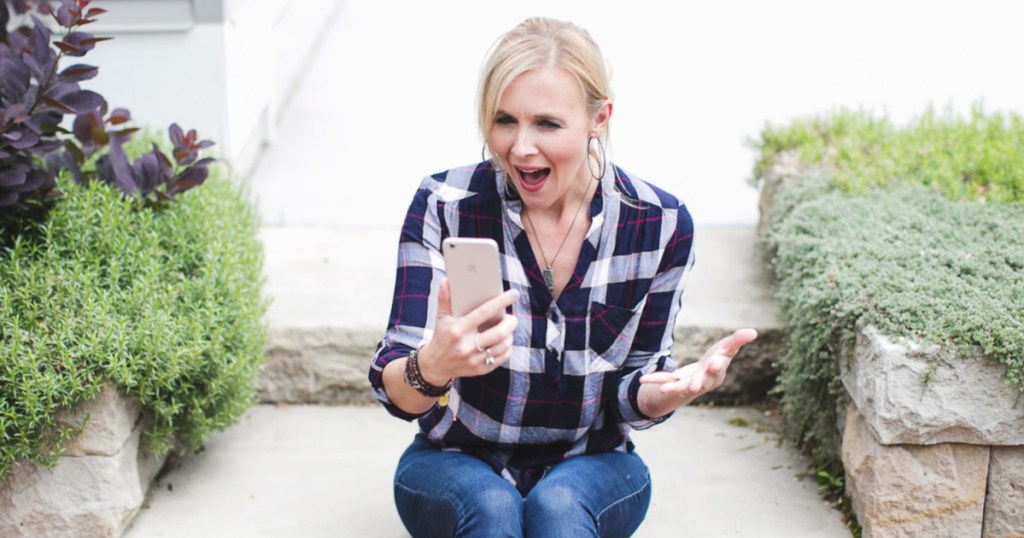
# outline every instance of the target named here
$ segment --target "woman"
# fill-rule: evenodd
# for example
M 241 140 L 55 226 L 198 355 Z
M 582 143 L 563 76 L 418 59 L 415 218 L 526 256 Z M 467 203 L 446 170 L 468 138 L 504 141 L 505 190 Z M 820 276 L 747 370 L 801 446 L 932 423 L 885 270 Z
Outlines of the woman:
M 480 87 L 479 122 L 491 160 L 426 177 L 413 199 L 400 239 L 398 272 L 389 327 L 377 350 L 369 376 L 377 397 L 396 417 L 419 420 L 421 431 L 400 460 L 395 478 L 395 502 L 405 526 L 413 536 L 629 536 L 646 515 L 651 489 L 649 473 L 630 442 L 629 431 L 661 423 L 678 407 L 721 384 L 732 356 L 757 333 L 744 329 L 714 345 L 699 362 L 677 370 L 672 358 L 673 328 L 686 275 L 692 264 L 692 223 L 686 208 L 676 198 L 608 163 L 603 152 L 613 108 L 603 58 L 587 31 L 569 23 L 534 17 L 521 23 L 498 42 L 485 66 Z M 506 291 L 464 316 L 454 318 L 439 245 L 448 236 L 493 238 L 500 246 Z M 477 326 L 503 311 L 502 322 L 478 333 Z

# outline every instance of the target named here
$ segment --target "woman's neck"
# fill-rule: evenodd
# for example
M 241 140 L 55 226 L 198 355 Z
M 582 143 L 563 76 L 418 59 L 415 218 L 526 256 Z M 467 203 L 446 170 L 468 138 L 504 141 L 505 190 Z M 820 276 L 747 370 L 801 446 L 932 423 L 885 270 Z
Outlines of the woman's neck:
M 525 204 L 523 210 L 529 212 L 533 219 L 553 223 L 571 220 L 580 210 L 580 206 L 592 200 L 593 196 L 596 191 L 598 182 L 589 177 L 576 185 L 582 184 L 582 189 L 573 189 L 573 192 L 567 192 L 562 198 L 546 208 L 531 208 Z

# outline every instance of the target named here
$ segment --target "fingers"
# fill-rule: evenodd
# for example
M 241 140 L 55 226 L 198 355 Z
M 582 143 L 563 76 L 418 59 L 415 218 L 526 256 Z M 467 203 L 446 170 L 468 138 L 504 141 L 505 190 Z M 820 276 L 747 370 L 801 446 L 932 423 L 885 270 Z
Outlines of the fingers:
M 493 355 L 497 355 L 511 348 L 513 344 L 513 331 L 518 322 L 513 316 L 506 316 L 499 325 L 480 333 L 476 333 L 473 337 L 473 341 L 478 351 L 483 352 L 489 349 Z
M 443 373 L 447 378 L 475 376 L 489 373 L 509 360 L 513 349 L 513 334 L 518 324 L 518 319 L 505 313 L 505 309 L 520 297 L 517 290 L 509 290 L 489 300 L 462 317 L 455 317 L 452 313 L 449 280 L 443 277 L 438 284 L 437 320 L 433 336 L 420 352 L 421 369 L 430 369 L 439 376 Z M 493 318 L 498 322 L 484 330 L 480 330 L 482 325 Z
M 726 372 L 732 360 L 743 346 L 755 340 L 758 335 L 754 329 L 747 328 L 738 330 L 711 346 L 700 361 L 688 364 L 672 372 L 654 372 L 640 377 L 640 384 L 658 384 L 660 394 L 675 394 L 685 399 L 703 394 L 719 387 L 724 381 Z
M 501 321 L 497 324 L 486 330 L 472 334 L 472 339 L 474 346 L 478 351 L 482 352 L 489 349 L 492 353 L 496 355 L 512 347 L 513 337 L 514 332 L 518 325 L 518 318 L 507 314 L 502 316 Z
M 513 336 L 509 335 L 498 343 L 489 347 L 488 348 L 495 357 L 510 355 L 510 353 L 513 348 Z
M 691 363 L 672 372 L 659 371 L 644 375 L 639 380 L 641 384 L 660 384 L 659 393 L 666 394 L 676 393 L 683 396 L 691 393 L 690 389 L 690 385 L 696 372 L 702 369 L 700 363 Z
M 704 363 L 704 370 L 708 375 L 715 376 L 722 374 L 728 367 L 731 363 L 731 358 L 727 356 L 719 355 L 711 358 Z
M 441 279 L 439 286 L 438 299 L 438 308 L 437 313 L 438 317 L 452 315 L 450 290 L 447 277 Z
M 679 379 L 674 373 L 670 372 L 659 371 L 644 375 L 639 380 L 641 384 L 661 384 L 673 382 Z
M 486 330 L 480 332 L 477 341 L 484 347 L 491 347 L 513 333 L 518 326 L 519 320 L 514 316 L 506 314 L 502 316 L 501 321 L 497 324 Z
M 687 392 L 690 394 L 699 394 L 709 389 L 713 387 L 705 387 L 706 382 L 708 381 L 708 377 L 706 373 L 706 369 L 697 368 L 691 377 L 687 386 Z
M 518 319 L 510 315 L 504 315 L 501 322 L 497 325 L 485 331 L 475 335 L 474 340 L 483 349 L 485 354 L 494 359 L 490 364 L 484 364 L 488 366 L 499 366 L 509 359 L 514 345 L 514 332 L 518 324 Z
M 743 328 L 745 329 L 740 329 L 734 332 L 732 336 L 733 343 L 737 346 L 737 352 L 738 348 L 751 342 L 757 338 L 758 334 L 756 330 L 752 328 Z
M 464 366 L 466 372 L 461 377 L 483 375 L 488 373 L 501 366 L 508 361 L 511 357 L 513 349 L 513 336 L 509 334 L 496 343 L 483 347 L 483 351 L 476 351 L 469 356 Z
M 682 397 L 696 396 L 717 388 L 724 381 L 727 358 L 723 357 L 706 363 L 699 362 L 691 363 L 672 372 L 656 372 L 642 376 L 640 380 L 640 384 L 660 384 L 659 392 L 663 394 L 676 394 Z
M 731 361 L 738 353 L 742 347 L 756 339 L 758 335 L 756 330 L 748 328 L 736 330 L 733 334 L 726 337 L 717 342 L 709 348 L 701 358 L 699 362 L 705 365 L 709 372 L 716 375 L 728 368 Z
M 485 302 L 470 312 L 460 318 L 469 327 L 476 328 L 493 318 L 496 318 L 500 314 L 520 296 L 518 290 L 508 290 L 497 296 Z
M 493 358 L 494 356 L 495 362 L 491 365 L 495 367 L 499 366 L 505 362 L 511 357 L 511 353 L 513 349 L 513 339 L 512 335 L 510 335 L 494 345 L 487 348 Z
M 719 352 L 728 356 L 731 358 L 735 356 L 743 346 L 751 342 L 756 339 L 758 335 L 757 331 L 751 328 L 744 328 L 736 331 L 731 335 L 718 342 L 715 347 L 720 347 Z
M 641 384 L 660 384 L 659 392 L 664 395 L 672 395 L 685 398 L 699 395 L 703 390 L 699 387 L 695 389 L 691 386 L 692 378 L 683 379 L 683 380 L 673 377 L 664 378 L 660 377 L 649 377 L 657 374 L 650 374 L 641 377 Z

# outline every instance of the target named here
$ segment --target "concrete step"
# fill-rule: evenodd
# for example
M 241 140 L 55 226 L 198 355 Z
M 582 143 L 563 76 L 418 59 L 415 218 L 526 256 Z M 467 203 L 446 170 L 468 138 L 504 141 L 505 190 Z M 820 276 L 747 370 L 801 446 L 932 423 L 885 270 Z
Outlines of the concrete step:
M 148 501 L 124 537 L 128 538 L 193 537 L 398 537 L 407 536 L 392 502 L 392 478 L 399 456 L 414 435 L 414 426 L 389 417 L 381 408 L 366 406 L 319 406 L 259 405 L 250 410 L 238 424 L 213 436 L 201 452 L 177 460 L 154 485 Z M 820 498 L 813 480 L 803 477 L 804 463 L 780 443 L 770 429 L 773 419 L 754 409 L 741 407 L 719 408 L 687 407 L 663 425 L 635 434 L 637 449 L 651 470 L 653 485 L 652 505 L 637 537 L 687 536 L 692 538 L 734 536 L 749 538 L 842 538 L 850 536 L 836 511 Z
M 279 227 L 262 229 L 265 252 L 266 291 L 272 299 L 268 315 L 271 339 L 258 387 L 259 398 L 265 402 L 316 403 L 367 403 L 373 401 L 366 377 L 369 359 L 386 326 L 394 283 L 398 229 L 348 229 Z M 741 327 L 754 327 L 762 336 L 742 352 L 733 363 L 727 383 L 703 401 L 746 403 L 761 401 L 773 383 L 783 335 L 777 306 L 770 292 L 770 280 L 756 248 L 756 230 L 752 227 L 715 227 L 698 229 L 695 234 L 696 263 L 684 294 L 684 306 L 677 321 L 675 356 L 682 363 L 697 359 L 710 344 Z

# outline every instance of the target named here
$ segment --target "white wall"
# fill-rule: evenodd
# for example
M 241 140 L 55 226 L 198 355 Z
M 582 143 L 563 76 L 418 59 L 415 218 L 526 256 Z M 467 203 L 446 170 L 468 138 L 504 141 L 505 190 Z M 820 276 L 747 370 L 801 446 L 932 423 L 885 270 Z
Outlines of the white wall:
M 988 110 L 1024 111 L 1024 70 L 1019 68 L 1024 44 L 1024 2 L 1017 0 L 864 0 L 856 1 L 786 0 L 677 1 L 533 0 L 498 2 L 468 0 L 224 0 L 225 25 L 199 23 L 184 31 L 142 36 L 120 33 L 85 58 L 101 68 L 94 85 L 115 105 L 128 106 L 139 121 L 162 129 L 173 120 L 218 142 L 219 151 L 240 163 L 252 163 L 259 154 L 261 138 L 272 134 L 275 117 L 294 116 L 288 136 L 308 147 L 308 155 L 291 148 L 273 166 L 282 183 L 280 195 L 264 203 L 285 207 L 294 181 L 312 181 L 323 195 L 302 200 L 303 209 L 290 219 L 305 224 L 391 225 L 399 221 L 412 188 L 422 175 L 479 159 L 480 150 L 474 107 L 478 71 L 487 49 L 497 37 L 527 16 L 538 14 L 573 20 L 592 31 L 613 67 L 616 97 L 611 152 L 615 162 L 684 198 L 699 225 L 753 224 L 757 219 L 756 192 L 747 185 L 754 154 L 743 144 L 766 125 L 842 107 L 868 107 L 902 122 L 932 104 L 965 110 L 981 99 Z M 383 186 L 401 199 L 384 207 L 364 202 L 378 196 Z M 306 88 L 289 101 L 296 78 L 306 80 Z M 312 47 L 321 53 L 308 65 L 303 53 Z M 109 5 L 139 3 L 145 0 L 108 0 Z M 327 40 L 318 41 L 320 30 L 329 24 Z M 189 0 L 158 0 L 168 6 Z
M 101 43 L 83 59 L 84 63 L 99 66 L 99 76 L 82 84 L 85 88 L 100 92 L 107 100 L 111 108 L 122 107 L 128 108 L 137 124 L 165 132 L 170 123 L 177 122 L 185 129 L 197 129 L 202 137 L 216 140 L 219 146 L 218 153 L 228 146 L 222 142 L 227 135 L 224 110 L 227 87 L 224 64 L 224 33 L 220 24 L 196 24 L 184 32 L 114 34 L 100 33 L 96 35 L 114 35 L 114 40 Z
M 542 14 L 575 21 L 592 31 L 612 65 L 617 98 L 612 130 L 614 158 L 620 165 L 684 197 L 699 224 L 750 224 L 756 221 L 756 193 L 746 185 L 754 157 L 743 141 L 757 135 L 766 122 L 783 123 L 793 118 L 843 107 L 869 107 L 902 122 L 932 103 L 967 111 L 971 103 L 983 99 L 987 109 L 1024 110 L 1024 69 L 1019 68 L 1024 47 L 1024 2 L 1017 0 L 868 0 L 833 2 L 819 0 L 645 1 L 519 0 L 515 2 L 347 0 L 334 31 L 341 32 L 338 56 L 322 62 L 333 74 L 345 112 L 336 139 L 345 156 L 346 178 L 381 177 L 380 164 L 387 161 L 389 174 L 384 179 L 408 192 L 407 185 L 425 174 L 478 159 L 480 144 L 473 110 L 478 69 L 488 47 L 501 34 L 529 15 Z M 357 196 L 371 196 L 378 183 L 363 193 L 358 186 L 345 187 Z
M 98 44 L 83 60 L 100 68 L 99 76 L 84 85 L 105 95 L 111 107 L 126 106 L 138 124 L 162 131 L 175 121 L 185 129 L 197 129 L 201 137 L 216 141 L 215 153 L 235 166 L 239 173 L 245 173 L 257 159 L 263 141 L 272 135 L 277 112 L 300 73 L 294 66 L 302 65 L 330 13 L 335 9 L 339 0 L 195 0 L 204 5 L 197 7 L 189 0 L 108 0 L 94 4 L 109 11 L 84 30 L 115 39 Z M 296 32 L 296 19 L 302 19 L 303 30 Z M 205 10 L 198 18 L 195 13 L 200 7 Z

